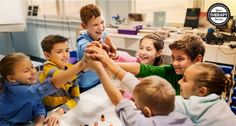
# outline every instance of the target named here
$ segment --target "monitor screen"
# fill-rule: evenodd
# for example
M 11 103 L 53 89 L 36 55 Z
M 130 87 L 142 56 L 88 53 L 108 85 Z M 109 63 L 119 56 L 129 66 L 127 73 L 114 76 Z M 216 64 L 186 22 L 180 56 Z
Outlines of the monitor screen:
M 235 32 L 236 28 L 235 30 L 235 20 L 233 16 L 231 16 L 229 20 L 226 24 L 221 26 L 217 26 L 216 29 L 220 30 L 218 31 L 233 33 L 231 32 Z
M 186 15 L 185 19 L 184 26 L 185 27 L 197 28 L 199 23 L 200 8 L 187 8 Z

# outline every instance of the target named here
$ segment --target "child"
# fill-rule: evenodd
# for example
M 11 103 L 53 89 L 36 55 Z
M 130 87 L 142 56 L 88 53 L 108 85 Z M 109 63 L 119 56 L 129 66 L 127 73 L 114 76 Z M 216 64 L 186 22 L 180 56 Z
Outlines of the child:
M 138 62 L 140 63 L 153 65 L 158 66 L 162 64 L 162 55 L 161 57 L 162 50 L 164 46 L 164 37 L 163 37 L 157 33 L 152 33 L 144 36 L 140 41 L 139 45 L 139 49 L 136 54 L 137 56 L 138 57 L 133 57 L 128 54 L 128 53 L 122 51 L 118 51 L 119 56 L 117 58 L 115 61 L 120 62 Z
M 33 66 L 29 58 L 25 55 L 21 53 L 13 53 L 4 57 L 0 62 L 0 72 L 3 79 L 2 85 L 4 90 L 0 94 L 0 125 L 8 126 L 17 125 L 21 125 L 26 124 L 33 120 L 35 121 L 35 126 L 42 126 L 44 121 L 51 125 L 51 124 L 58 125 L 50 122 L 50 118 L 44 119 L 46 115 L 45 109 L 42 103 L 42 99 L 43 97 L 55 92 L 59 88 L 70 79 L 74 75 L 78 73 L 84 65 L 83 61 L 76 63 L 75 65 L 68 69 L 59 73 L 59 74 L 50 78 L 46 80 L 41 84 L 37 81 L 37 71 Z
M 202 40 L 199 36 L 191 35 L 184 35 L 182 39 L 175 41 L 169 45 L 170 50 L 171 48 L 172 54 L 172 64 L 168 65 L 158 66 L 154 66 L 145 64 L 133 63 L 120 63 L 119 65 L 125 70 L 134 74 L 138 77 L 143 77 L 153 75 L 157 75 L 164 78 L 165 79 L 172 84 L 172 85 L 176 91 L 176 94 L 179 95 L 180 93 L 180 89 L 178 83 L 178 82 L 182 77 L 182 75 L 184 72 L 189 66 L 198 62 L 202 62 L 205 51 L 205 47 Z
M 66 70 L 72 66 L 73 65 L 69 63 L 69 51 L 68 42 L 67 44 L 68 39 L 62 36 L 58 35 L 49 35 L 44 38 L 41 43 L 41 46 L 44 52 L 44 54 L 48 61 L 44 62 L 43 70 L 40 75 L 40 82 L 44 82 L 46 78 L 57 75 L 58 74 L 62 71 Z M 57 108 L 57 110 L 51 114 L 50 115 L 50 116 L 55 117 L 59 117 L 68 111 L 76 106 L 78 101 L 79 101 L 79 95 L 80 95 L 77 77 L 78 76 L 74 75 L 60 88 L 54 93 L 47 96 L 43 98 L 43 103 L 45 106 L 47 111 Z
M 202 63 L 198 63 L 189 67 L 184 73 L 183 78 L 179 81 L 181 92 L 181 96 L 176 96 L 176 103 L 175 101 L 176 106 L 175 110 L 188 116 L 191 118 L 195 125 L 202 126 L 228 126 L 236 124 L 236 118 L 232 111 L 231 111 L 229 106 L 221 96 L 222 93 L 226 87 L 227 79 L 222 70 L 217 66 L 212 64 Z
M 83 58 L 85 48 L 87 47 L 87 44 L 93 41 L 101 41 L 103 44 L 105 41 L 107 36 L 105 32 L 104 33 L 105 27 L 105 25 L 103 17 L 101 16 L 101 12 L 99 8 L 96 5 L 90 4 L 87 5 L 82 7 L 80 11 L 80 16 L 82 21 L 81 26 L 88 31 L 82 34 L 81 34 L 77 40 L 78 47 L 77 51 L 78 55 L 78 60 L 81 60 L 82 56 Z M 80 91 L 83 92 L 94 87 L 100 83 L 99 79 L 95 72 L 89 70 L 85 72 L 80 74 L 79 79 L 79 81 Z
M 221 99 L 221 95 L 225 88 L 227 82 L 223 72 L 216 66 L 211 64 L 197 63 L 192 65 L 185 70 L 183 78 L 179 81 L 181 92 L 181 96 L 176 96 L 175 101 L 175 110 L 173 111 L 179 112 L 186 115 L 191 118 L 194 124 L 198 126 L 210 126 L 208 125 L 217 126 L 221 126 L 225 125 L 228 126 L 236 123 L 236 117 L 230 109 L 228 105 L 222 97 Z M 130 91 L 135 90 L 135 86 L 140 82 L 135 76 L 131 74 L 126 72 L 111 60 L 106 60 L 106 64 L 103 63 L 115 76 L 117 78 L 124 84 L 125 84 Z M 98 50 L 95 55 L 95 53 L 89 56 L 98 59 L 102 61 L 108 57 L 102 50 Z M 93 51 L 93 48 L 88 48 L 87 51 Z
M 122 95 L 118 89 L 112 84 L 111 80 L 105 70 L 101 63 L 97 61 L 93 61 L 87 58 L 86 60 L 88 64 L 87 65 L 92 68 L 96 71 L 98 75 L 107 94 L 114 105 L 116 105 L 116 111 L 118 116 L 125 126 L 156 126 L 160 125 L 165 126 L 193 126 L 192 122 L 188 117 L 183 115 L 179 113 L 173 112 L 174 108 L 175 92 L 171 85 L 165 80 L 159 77 L 155 76 L 151 76 L 143 79 L 135 88 L 133 92 L 136 109 L 133 105 L 129 100 L 122 98 Z

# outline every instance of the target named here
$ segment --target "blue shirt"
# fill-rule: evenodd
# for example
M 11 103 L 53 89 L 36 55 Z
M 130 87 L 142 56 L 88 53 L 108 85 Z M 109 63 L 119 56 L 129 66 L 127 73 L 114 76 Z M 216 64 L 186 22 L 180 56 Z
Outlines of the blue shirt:
M 46 112 L 44 107 L 42 103 L 42 98 L 56 91 L 57 89 L 51 84 L 52 83 L 48 80 L 41 84 L 40 83 L 29 85 L 30 84 L 11 83 L 7 81 L 4 81 L 3 87 L 3 91 L 0 95 L 0 126 L 8 126 L 13 125 L 19 123 L 28 123 L 28 122 L 33 120 L 36 116 L 42 115 L 46 115 Z
M 78 78 L 79 85 L 83 90 L 83 88 L 87 90 L 95 86 L 100 83 L 100 81 L 97 75 L 94 71 L 89 70 L 85 72 L 80 74 Z M 82 59 L 84 54 L 84 52 L 87 46 L 87 44 L 93 41 L 94 41 L 88 34 L 87 32 L 80 34 L 79 38 L 77 40 L 78 47 L 77 50 L 78 61 Z M 107 35 L 104 31 L 101 39 L 102 42 L 104 42 Z

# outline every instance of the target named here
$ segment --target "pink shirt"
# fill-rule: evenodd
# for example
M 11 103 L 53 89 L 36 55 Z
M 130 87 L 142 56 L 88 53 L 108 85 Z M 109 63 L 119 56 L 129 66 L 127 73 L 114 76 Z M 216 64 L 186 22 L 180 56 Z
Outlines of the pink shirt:
M 117 52 L 119 55 L 118 59 L 114 60 L 116 62 L 140 62 L 138 58 L 136 57 L 131 56 L 131 55 L 124 51 L 117 51 Z

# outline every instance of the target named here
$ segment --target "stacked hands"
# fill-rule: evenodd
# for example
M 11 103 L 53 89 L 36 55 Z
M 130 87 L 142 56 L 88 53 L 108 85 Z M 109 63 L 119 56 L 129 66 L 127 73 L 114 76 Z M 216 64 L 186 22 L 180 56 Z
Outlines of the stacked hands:
M 111 43 L 110 38 L 107 37 L 104 43 L 103 44 L 99 41 L 94 41 L 88 44 L 86 50 L 85 59 L 89 60 L 87 59 L 89 58 L 94 60 L 98 60 L 104 62 L 106 62 L 102 60 L 114 59 L 112 60 L 114 60 L 118 58 L 118 55 L 116 47 Z
M 113 52 L 117 52 L 116 51 L 117 50 L 113 48 L 115 51 L 110 51 L 112 50 L 109 45 L 108 47 L 106 44 L 102 44 L 98 41 L 93 41 L 95 42 L 92 42 L 87 46 L 85 55 L 84 59 L 86 63 L 87 68 L 97 71 L 99 71 L 99 69 L 103 69 L 105 67 L 110 63 L 114 61 L 108 61 L 113 59 L 117 55 Z M 124 89 L 119 88 L 120 93 L 124 96 L 123 97 L 128 99 L 133 100 L 132 98 L 132 94 L 127 91 Z
M 102 44 L 98 41 L 94 41 L 89 44 L 88 45 L 86 49 L 85 58 L 86 63 L 87 61 L 87 67 L 89 67 L 89 63 L 90 65 L 92 61 L 90 60 L 93 60 L 100 61 L 104 63 L 106 60 L 111 59 L 112 59 L 112 56 L 113 58 L 115 54 L 109 51 L 111 50 L 110 47 L 105 44 Z
M 99 41 L 94 41 L 88 44 L 86 49 L 86 53 L 89 54 L 94 54 L 95 52 L 97 53 L 100 51 L 95 51 L 92 49 L 90 48 L 95 48 L 96 46 L 97 50 L 99 48 L 104 50 L 110 58 L 114 60 L 118 58 L 118 56 L 117 49 L 111 41 L 109 37 L 106 37 L 106 39 L 104 43 L 102 43 Z M 100 52 L 101 54 L 101 49 Z

